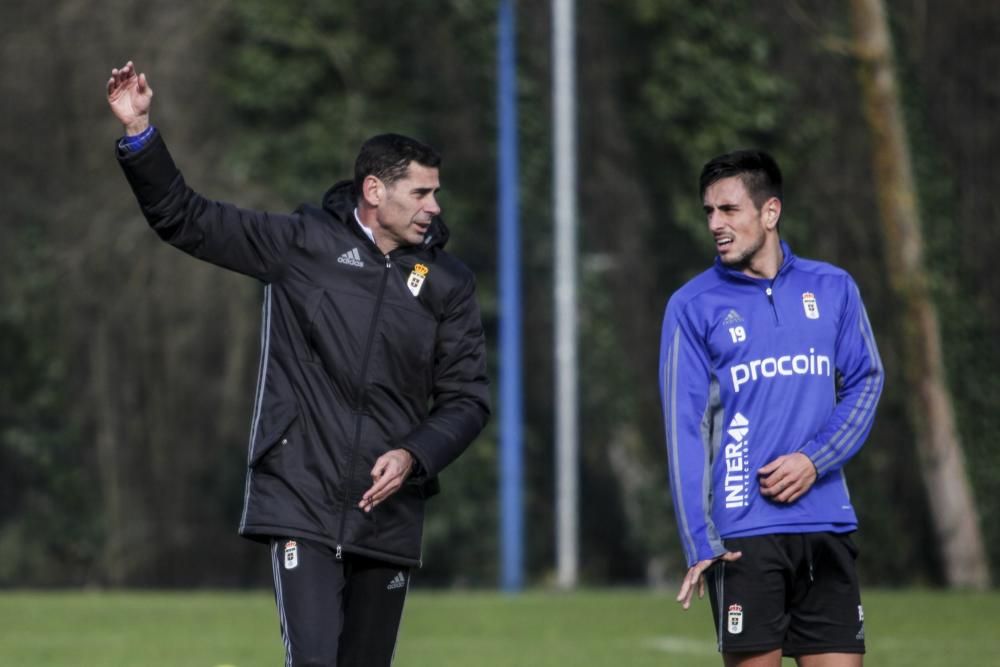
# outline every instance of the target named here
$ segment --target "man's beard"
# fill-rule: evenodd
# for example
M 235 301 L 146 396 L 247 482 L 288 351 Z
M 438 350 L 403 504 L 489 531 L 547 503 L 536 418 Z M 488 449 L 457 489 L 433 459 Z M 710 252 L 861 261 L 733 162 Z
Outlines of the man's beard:
M 741 271 L 750 267 L 752 261 L 763 247 L 765 242 L 764 234 L 760 234 L 755 241 L 755 244 L 745 250 L 737 257 L 730 259 L 724 258 L 720 255 L 720 259 L 724 265 L 730 268 Z

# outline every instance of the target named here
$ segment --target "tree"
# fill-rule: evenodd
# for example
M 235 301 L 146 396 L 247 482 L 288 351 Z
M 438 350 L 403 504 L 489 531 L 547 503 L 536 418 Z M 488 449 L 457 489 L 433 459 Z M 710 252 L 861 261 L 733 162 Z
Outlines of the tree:
M 866 112 L 873 138 L 873 157 L 880 213 L 885 239 L 884 248 L 890 286 L 902 303 L 905 320 L 901 330 L 905 378 L 912 390 L 909 395 L 909 414 L 916 424 L 915 439 L 948 584 L 955 586 L 988 587 L 990 580 L 988 562 L 978 523 L 978 514 L 968 478 L 945 375 L 937 310 L 928 286 L 918 199 L 894 69 L 891 38 L 884 4 L 879 0 L 852 0 L 852 13 Z

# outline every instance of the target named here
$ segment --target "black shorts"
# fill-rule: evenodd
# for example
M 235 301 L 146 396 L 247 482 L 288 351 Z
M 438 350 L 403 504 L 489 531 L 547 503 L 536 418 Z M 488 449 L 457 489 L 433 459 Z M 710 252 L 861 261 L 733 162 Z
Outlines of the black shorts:
M 286 538 L 271 540 L 272 564 L 280 626 L 286 653 L 285 664 L 293 667 L 318 665 L 344 667 L 388 667 L 392 661 L 410 577 L 409 568 L 351 554 L 344 554 L 342 559 L 337 559 L 334 550 L 326 545 L 299 538 Z
M 780 647 L 785 657 L 823 653 L 865 653 L 863 612 L 855 563 L 858 550 L 848 534 L 822 533 L 780 534 L 724 539 L 726 550 L 742 552 L 742 557 L 734 562 L 719 561 L 710 568 L 707 579 L 720 652 L 726 653 L 770 651 Z

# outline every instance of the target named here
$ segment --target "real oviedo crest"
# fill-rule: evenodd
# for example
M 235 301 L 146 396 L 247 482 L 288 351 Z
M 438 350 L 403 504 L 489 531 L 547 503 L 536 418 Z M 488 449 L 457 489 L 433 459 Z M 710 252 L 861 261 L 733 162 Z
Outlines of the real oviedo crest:
M 414 267 L 407 281 L 407 285 L 410 291 L 415 297 L 418 296 L 425 279 L 429 272 L 428 266 L 418 263 Z
M 288 570 L 295 569 L 298 565 L 298 553 L 296 541 L 290 540 L 284 544 L 284 567 Z
M 810 292 L 806 292 L 802 294 L 802 303 L 806 317 L 810 319 L 819 319 L 820 315 L 816 298 L 814 294 Z
M 743 627 L 743 618 L 742 605 L 735 603 L 728 606 L 728 616 L 727 629 L 730 634 L 738 634 L 742 633 Z

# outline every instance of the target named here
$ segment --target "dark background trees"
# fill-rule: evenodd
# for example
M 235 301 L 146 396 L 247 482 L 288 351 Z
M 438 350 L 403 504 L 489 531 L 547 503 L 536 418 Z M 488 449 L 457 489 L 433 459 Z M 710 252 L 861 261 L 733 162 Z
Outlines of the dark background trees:
M 43 6 L 6 2 L 0 8 L 3 57 L 0 273 L 0 585 L 252 585 L 269 577 L 260 549 L 236 536 L 257 352 L 259 285 L 197 262 L 159 243 L 143 222 L 112 157 L 119 129 L 104 106 L 103 85 L 111 68 L 131 58 L 151 77 L 155 117 L 189 182 L 208 196 L 287 211 L 348 174 L 359 143 L 371 133 L 392 130 L 419 136 L 442 150 L 445 217 L 453 231 L 451 248 L 477 271 L 487 331 L 495 332 L 495 8 L 492 3 L 450 0 L 416 3 L 245 0 L 197 7 L 129 0 L 58 0 Z M 889 377 L 873 435 L 847 471 L 862 523 L 863 577 L 881 585 L 944 582 L 916 454 L 901 360 L 902 309 L 889 291 L 866 126 L 847 6 L 815 0 L 779 3 L 581 0 L 578 4 L 580 237 L 582 574 L 587 583 L 663 582 L 682 571 L 668 492 L 655 373 L 660 320 L 669 293 L 712 260 L 695 187 L 699 166 L 715 153 L 746 145 L 764 146 L 779 158 L 787 180 L 783 235 L 798 253 L 834 262 L 850 270 L 862 288 Z M 897 0 L 888 3 L 924 221 L 927 278 L 941 315 L 946 367 L 991 565 L 1000 566 L 1000 410 L 1000 321 L 991 265 L 1000 248 L 996 171 L 1000 10 L 988 3 Z M 548 2 L 518 4 L 525 335 L 526 497 L 529 582 L 548 582 L 553 555 L 550 79 Z M 430 504 L 423 583 L 493 585 L 497 575 L 496 423 L 443 477 L 445 494 Z

